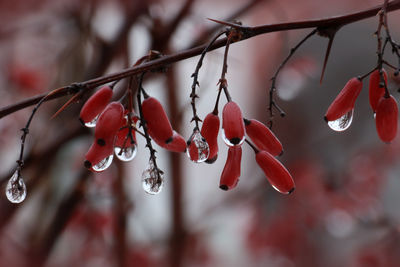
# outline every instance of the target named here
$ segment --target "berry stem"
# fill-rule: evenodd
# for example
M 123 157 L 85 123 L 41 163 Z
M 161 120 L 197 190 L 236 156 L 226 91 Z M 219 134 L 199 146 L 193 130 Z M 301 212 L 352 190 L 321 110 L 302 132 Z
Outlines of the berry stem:
M 197 115 L 196 103 L 195 105 L 195 99 L 199 97 L 196 93 L 196 86 L 199 86 L 198 77 L 199 72 L 203 62 L 203 60 L 206 54 L 219 37 L 228 32 L 226 30 L 217 34 L 208 44 L 204 49 L 201 54 L 200 58 L 197 64 L 194 72 L 191 77 L 193 77 L 193 82 L 191 88 L 192 90 L 190 95 L 191 99 L 191 103 L 193 115 L 191 121 L 195 121 L 195 128 L 199 128 L 198 122 L 202 120 Z
M 155 156 L 156 151 L 153 147 L 152 145 L 150 136 L 149 136 L 146 122 L 144 119 L 142 108 L 141 92 L 143 92 L 144 91 L 142 86 L 143 78 L 145 74 L 146 73 L 142 73 L 138 78 L 138 83 L 137 98 L 139 113 L 141 125 L 143 129 L 145 138 L 146 140 L 146 146 L 149 150 L 150 154 L 150 159 L 152 162 L 156 172 L 158 181 L 157 182 L 161 183 L 161 175 L 162 171 L 158 168 L 156 160 L 156 154 Z
M 252 144 L 246 137 L 245 141 L 254 151 L 256 153 L 256 155 L 259 151 L 254 144 Z

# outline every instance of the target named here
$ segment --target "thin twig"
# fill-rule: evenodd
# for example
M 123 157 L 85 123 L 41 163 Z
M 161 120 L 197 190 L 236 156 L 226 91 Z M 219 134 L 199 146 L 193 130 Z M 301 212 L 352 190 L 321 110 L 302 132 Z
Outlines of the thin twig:
M 270 114 L 270 118 L 269 127 L 272 128 L 273 112 L 273 108 L 276 108 L 282 117 L 285 116 L 285 112 L 277 105 L 274 99 L 274 94 L 276 90 L 276 81 L 278 76 L 280 72 L 289 60 L 301 45 L 302 45 L 312 36 L 316 33 L 317 33 L 318 29 L 316 28 L 307 35 L 295 46 L 291 49 L 288 55 L 282 62 L 271 79 L 271 85 L 269 89 L 269 105 L 268 109 Z
M 203 61 L 204 58 L 206 54 L 217 39 L 222 35 L 227 33 L 227 31 L 223 31 L 219 33 L 209 42 L 209 43 L 203 51 L 197 64 L 194 73 L 190 76 L 193 78 L 193 82 L 191 88 L 192 90 L 190 95 L 191 99 L 191 103 L 193 115 L 191 121 L 195 121 L 195 129 L 193 130 L 199 129 L 199 127 L 198 122 L 202 120 L 198 117 L 195 103 L 195 99 L 199 97 L 196 93 L 196 86 L 199 86 L 198 77 L 200 68 L 201 68 Z
M 144 118 L 142 108 L 142 104 L 141 95 L 144 91 L 142 84 L 145 73 L 142 73 L 138 78 L 138 84 L 137 97 L 139 113 L 141 126 L 143 129 L 145 136 L 146 142 L 146 146 L 149 150 L 150 154 L 150 159 L 153 165 L 155 171 L 157 175 L 157 184 L 163 183 L 162 182 L 161 174 L 164 172 L 158 168 L 156 160 L 156 154 L 155 156 L 156 151 L 153 147 L 151 141 L 151 139 L 148 132 L 147 124 Z

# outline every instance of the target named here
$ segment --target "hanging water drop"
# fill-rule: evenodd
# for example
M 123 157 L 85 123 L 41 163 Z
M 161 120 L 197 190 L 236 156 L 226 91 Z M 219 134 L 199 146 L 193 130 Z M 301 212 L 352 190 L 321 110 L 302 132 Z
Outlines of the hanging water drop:
M 134 145 L 125 148 L 117 147 L 114 148 L 115 155 L 116 155 L 119 160 L 124 161 L 130 161 L 134 159 L 137 153 L 137 146 L 136 144 L 132 144 Z
M 353 119 L 354 109 L 353 109 L 338 119 L 334 121 L 328 121 L 328 125 L 332 130 L 337 131 L 339 132 L 344 131 L 349 128 L 351 124 Z
M 242 139 L 237 138 L 238 140 L 230 140 L 226 137 L 225 133 L 225 129 L 222 129 L 222 133 L 221 133 L 223 141 L 225 142 L 225 144 L 231 147 L 234 146 L 238 146 L 242 145 L 245 139 L 245 137 L 244 135 Z M 231 141 L 235 141 L 235 143 L 234 143 Z
M 85 126 L 89 128 L 92 128 L 96 126 L 97 121 L 99 117 L 99 115 L 95 117 L 92 121 L 84 123 Z
M 145 192 L 149 194 L 154 195 L 160 193 L 163 187 L 164 183 L 163 172 L 160 170 L 154 167 L 154 165 L 150 159 L 149 167 L 142 173 L 142 186 Z
M 113 160 L 113 155 L 109 155 L 109 156 L 105 158 L 97 164 L 92 167 L 92 170 L 97 172 L 101 172 L 107 169 L 111 164 Z
M 12 176 L 8 182 L 6 188 L 6 196 L 9 201 L 13 203 L 21 203 L 26 197 L 27 193 L 26 186 L 23 180 L 19 175 L 18 169 Z
M 207 160 L 210 152 L 208 143 L 206 142 L 205 138 L 201 135 L 199 130 L 195 130 L 192 135 L 189 141 L 188 142 L 187 150 L 186 152 L 190 160 L 195 161 L 193 162 L 199 163 L 203 162 Z

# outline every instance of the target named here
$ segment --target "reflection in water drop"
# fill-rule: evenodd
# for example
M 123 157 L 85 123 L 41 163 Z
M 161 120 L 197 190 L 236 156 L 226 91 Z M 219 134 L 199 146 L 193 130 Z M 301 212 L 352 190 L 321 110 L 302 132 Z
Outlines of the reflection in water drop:
M 20 178 L 17 171 L 15 171 L 15 172 L 10 179 L 7 184 L 6 189 L 6 196 L 9 201 L 13 203 L 21 203 L 26 197 L 27 193 L 26 186 L 21 176 Z
M 231 146 L 231 147 L 234 146 L 238 146 L 242 145 L 245 139 L 245 136 L 243 136 L 243 137 L 239 142 L 235 142 L 235 144 L 233 143 L 226 137 L 224 129 L 222 129 L 222 138 L 226 145 Z M 238 137 L 237 139 L 239 139 Z
M 353 119 L 354 109 L 353 109 L 347 113 L 340 118 L 334 121 L 328 121 L 328 125 L 332 130 L 337 131 L 343 131 L 349 128 L 351 124 Z
M 189 159 L 197 163 L 199 163 L 203 162 L 208 159 L 209 153 L 209 146 L 204 137 L 201 135 L 199 130 L 196 130 L 192 135 L 190 141 L 189 139 L 187 150 L 186 152 Z
M 124 161 L 130 161 L 134 159 L 137 153 L 137 145 L 135 144 L 133 145 L 125 148 L 115 147 L 114 150 L 116 156 L 119 160 Z
M 111 164 L 113 160 L 113 156 L 111 153 L 111 155 L 107 157 L 101 161 L 97 164 L 92 167 L 92 171 L 93 170 L 97 172 L 101 172 L 107 169 Z
M 160 193 L 162 189 L 164 184 L 164 180 L 162 171 L 155 168 L 151 160 L 150 159 L 149 166 L 142 174 L 142 186 L 145 192 L 149 194 L 154 195 Z
M 84 124 L 86 127 L 91 128 L 95 127 L 98 119 L 99 117 L 99 115 L 97 116 L 91 121 Z

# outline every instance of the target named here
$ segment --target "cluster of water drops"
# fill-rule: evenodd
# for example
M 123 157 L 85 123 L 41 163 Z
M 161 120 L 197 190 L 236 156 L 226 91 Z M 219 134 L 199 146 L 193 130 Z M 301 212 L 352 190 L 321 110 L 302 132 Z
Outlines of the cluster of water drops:
M 369 82 L 369 102 L 372 109 L 378 135 L 381 140 L 386 143 L 390 143 L 397 135 L 398 107 L 397 102 L 393 96 L 389 93 L 387 86 L 387 75 L 384 68 L 377 68 L 371 71 Z M 343 131 L 349 128 L 353 120 L 355 102 L 361 91 L 363 86 L 362 80 L 365 76 L 363 78 L 357 77 L 350 79 L 329 107 L 325 115 L 325 119 L 329 127 L 335 131 Z

